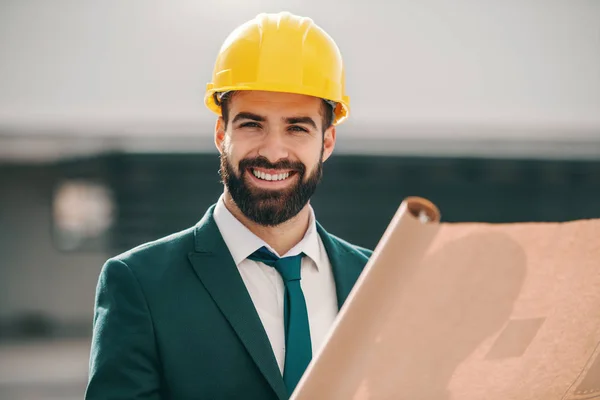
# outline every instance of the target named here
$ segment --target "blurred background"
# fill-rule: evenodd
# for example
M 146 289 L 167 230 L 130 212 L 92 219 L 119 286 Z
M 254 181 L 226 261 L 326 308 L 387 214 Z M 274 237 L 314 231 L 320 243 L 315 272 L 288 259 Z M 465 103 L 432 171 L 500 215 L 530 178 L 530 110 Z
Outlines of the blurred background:
M 204 108 L 202 96 L 220 45 L 232 29 L 261 12 L 289 11 L 311 17 L 335 38 L 344 56 L 352 110 L 350 119 L 339 128 L 336 153 L 325 165 L 325 177 L 313 201 L 318 218 L 331 233 L 373 249 L 404 196 L 426 196 L 440 207 L 445 222 L 472 221 L 500 222 L 557 221 L 600 217 L 600 2 L 593 0 L 417 1 L 357 0 L 164 0 L 0 0 L 0 400 L 81 399 L 86 384 L 95 287 L 103 261 L 129 248 L 194 225 L 222 191 L 218 176 L 218 157 L 212 138 L 215 116 Z

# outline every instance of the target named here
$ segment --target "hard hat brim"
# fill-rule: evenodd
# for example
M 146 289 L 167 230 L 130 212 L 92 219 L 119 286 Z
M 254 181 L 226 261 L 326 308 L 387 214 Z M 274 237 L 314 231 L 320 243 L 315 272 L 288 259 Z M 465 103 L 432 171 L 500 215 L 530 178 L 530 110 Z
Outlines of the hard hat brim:
M 338 98 L 329 98 L 323 97 L 321 93 L 317 90 L 312 90 L 306 87 L 286 87 L 278 83 L 270 85 L 264 83 L 227 86 L 215 88 L 212 83 L 208 83 L 207 86 L 204 101 L 206 107 L 217 115 L 221 116 L 221 107 L 215 102 L 214 93 L 222 93 L 232 91 L 262 91 L 298 94 L 311 96 L 334 102 L 338 104 L 334 110 L 335 117 L 332 125 L 339 125 L 348 118 L 350 109 L 349 104 L 350 100 L 348 96 L 343 95 Z

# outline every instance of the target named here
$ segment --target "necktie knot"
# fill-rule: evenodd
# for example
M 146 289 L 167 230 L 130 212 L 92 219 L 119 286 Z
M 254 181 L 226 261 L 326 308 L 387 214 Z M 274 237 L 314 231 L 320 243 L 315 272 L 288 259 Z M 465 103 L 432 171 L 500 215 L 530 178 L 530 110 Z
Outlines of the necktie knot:
M 297 281 L 301 279 L 301 262 L 304 255 L 303 253 L 293 256 L 279 258 L 265 247 L 263 246 L 248 257 L 250 259 L 262 262 L 276 269 L 286 284 L 292 281 Z

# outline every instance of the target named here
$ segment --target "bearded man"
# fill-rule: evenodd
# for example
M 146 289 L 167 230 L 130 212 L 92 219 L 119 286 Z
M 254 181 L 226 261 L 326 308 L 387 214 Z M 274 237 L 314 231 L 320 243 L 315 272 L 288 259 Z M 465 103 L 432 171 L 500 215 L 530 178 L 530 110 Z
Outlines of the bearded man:
M 225 191 L 194 227 L 130 250 L 108 260 L 102 268 L 97 287 L 89 377 L 86 400 L 183 399 L 239 399 L 288 400 L 314 355 L 319 351 L 340 309 L 372 253 L 328 233 L 317 221 L 310 200 L 322 177 L 324 162 L 331 156 L 336 140 L 336 127 L 349 116 L 349 100 L 346 96 L 342 58 L 334 41 L 310 19 L 285 13 L 260 15 L 235 29 L 221 47 L 205 97 L 206 106 L 217 114 L 214 138 L 220 157 L 220 173 Z

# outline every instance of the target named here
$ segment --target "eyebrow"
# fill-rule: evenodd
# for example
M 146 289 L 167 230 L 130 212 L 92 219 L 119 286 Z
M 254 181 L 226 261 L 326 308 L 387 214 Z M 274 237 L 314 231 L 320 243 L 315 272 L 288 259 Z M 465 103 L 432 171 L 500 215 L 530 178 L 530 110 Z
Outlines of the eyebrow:
M 302 116 L 304 117 L 295 117 L 285 118 L 285 122 L 289 124 L 306 124 L 311 126 L 315 129 L 317 129 L 317 125 L 313 119 L 307 116 Z
M 234 123 L 240 120 L 247 119 L 259 122 L 263 122 L 267 119 L 264 117 L 253 113 L 247 112 L 240 112 L 233 118 L 232 123 Z

